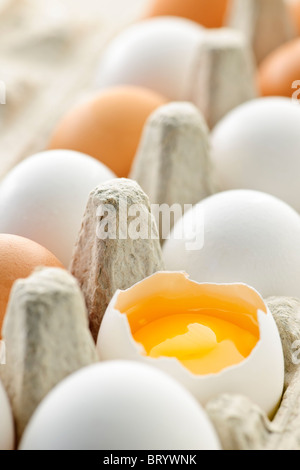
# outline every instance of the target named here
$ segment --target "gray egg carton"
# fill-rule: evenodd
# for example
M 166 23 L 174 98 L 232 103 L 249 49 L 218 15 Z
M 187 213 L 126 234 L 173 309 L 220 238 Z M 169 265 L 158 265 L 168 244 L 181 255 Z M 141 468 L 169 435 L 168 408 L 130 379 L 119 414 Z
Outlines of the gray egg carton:
M 6 343 L 7 363 L 0 366 L 0 376 L 4 383 L 11 401 L 19 439 L 34 410 L 49 391 L 65 377 L 82 367 L 97 361 L 96 349 L 89 330 L 85 301 L 90 307 L 90 321 L 96 330 L 115 289 L 129 287 L 140 279 L 164 268 L 159 242 L 144 240 L 133 254 L 133 246 L 125 241 L 105 244 L 96 239 L 95 231 L 88 232 L 91 213 L 97 198 L 110 200 L 113 191 L 116 207 L 125 183 L 132 196 L 149 202 L 142 190 L 134 183 L 116 182 L 114 188 L 97 188 L 91 197 L 75 251 L 71 269 L 78 282 L 69 273 L 54 269 L 39 270 L 26 280 L 17 282 L 13 289 L 4 328 L 4 338 Z M 204 118 L 192 103 L 172 103 L 160 109 L 149 118 L 132 169 L 131 178 L 137 181 L 154 204 L 193 204 L 217 191 L 209 156 L 210 149 L 208 124 L 210 128 L 228 111 L 246 100 L 256 96 L 253 77 L 254 61 L 247 45 L 252 45 L 256 62 L 260 62 L 268 52 L 295 36 L 282 0 L 232 0 L 227 25 L 241 31 L 241 35 L 229 29 L 209 32 L 199 48 L 199 63 L 206 65 L 196 69 L 191 92 L 186 98 L 202 110 Z M 54 124 L 82 89 L 87 89 L 99 55 L 99 44 L 104 44 L 121 25 L 108 26 L 100 31 L 93 17 L 82 26 L 81 17 L 62 18 L 59 24 L 49 22 L 46 16 L 40 27 L 36 19 L 33 3 L 17 11 L 14 0 L 3 0 L 0 4 L 5 10 L 7 28 L 1 46 L 1 67 L 7 74 L 7 105 L 0 107 L 1 132 L 0 137 L 1 148 L 4 156 L 0 172 L 1 177 L 24 157 L 43 148 Z M 218 433 L 223 449 L 238 450 L 270 449 L 279 450 L 300 450 L 300 373 L 297 354 L 300 336 L 300 299 L 270 298 L 266 302 L 276 321 L 281 337 L 285 360 L 285 386 L 283 398 L 272 421 L 255 405 L 244 396 L 221 395 L 208 402 L 206 409 Z M 19 30 L 9 31 L 9 17 L 12 24 L 16 18 L 21 19 L 22 36 Z M 25 51 L 31 67 L 17 59 Z M 31 335 L 23 336 L 23 324 L 30 326 Z M 88 257 L 89 250 L 93 250 L 100 256 Z M 88 268 L 99 276 L 87 276 Z M 70 308 L 76 312 L 76 316 L 69 316 Z M 238 74 L 242 62 L 243 75 Z M 72 330 L 72 342 L 68 340 Z M 46 49 L 50 54 L 42 54 Z

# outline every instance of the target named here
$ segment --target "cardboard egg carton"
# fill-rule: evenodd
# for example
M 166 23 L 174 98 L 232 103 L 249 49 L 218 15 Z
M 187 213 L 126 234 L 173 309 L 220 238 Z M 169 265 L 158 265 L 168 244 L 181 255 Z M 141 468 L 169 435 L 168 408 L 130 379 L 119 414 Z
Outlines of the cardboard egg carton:
M 6 365 L 0 365 L 0 376 L 6 387 L 11 402 L 19 440 L 36 407 L 53 387 L 71 373 L 98 360 L 92 337 L 96 337 L 105 310 L 116 289 L 127 288 L 147 276 L 164 268 L 157 227 L 150 210 L 150 203 L 185 204 L 195 203 L 214 192 L 213 172 L 210 163 L 209 131 L 203 115 L 190 103 L 171 103 L 153 114 L 147 123 L 130 175 L 138 183 L 128 180 L 119 180 L 96 188 L 90 196 L 75 250 L 70 273 L 51 268 L 36 271 L 26 280 L 18 281 L 13 288 L 2 334 L 6 344 Z M 57 60 L 57 55 L 50 68 L 37 56 L 41 37 L 44 48 L 53 45 L 52 24 L 46 32 L 37 27 L 34 41 L 29 17 L 34 1 L 24 6 L 24 32 L 28 31 L 29 59 L 34 66 L 27 76 L 21 78 L 18 55 L 11 54 L 12 46 L 17 53 L 20 36 L 10 36 L 0 48 L 5 66 L 11 75 L 8 91 L 12 99 L 5 110 L 0 110 L 0 117 L 3 121 L 0 140 L 3 151 L 2 176 L 22 158 L 42 148 L 54 123 L 82 88 L 88 85 L 93 68 L 92 63 L 99 57 L 99 43 L 111 36 L 113 30 L 106 28 L 101 31 L 90 28 L 90 33 L 80 29 L 78 21 L 69 22 L 62 15 L 61 30 L 57 37 L 61 48 L 68 47 L 68 60 L 62 60 L 53 71 L 53 83 L 49 83 L 49 70 Z M 265 449 L 300 449 L 300 373 L 297 354 L 300 336 L 300 299 L 278 298 L 267 299 L 268 306 L 274 316 L 281 336 L 285 359 L 285 391 L 278 410 L 272 421 L 255 405 L 244 396 L 220 395 L 209 402 L 206 409 L 216 429 L 224 449 L 244 450 Z M 97 236 L 96 208 L 99 204 L 112 203 L 118 213 L 122 199 L 125 194 L 134 202 L 143 204 L 150 229 L 158 235 L 151 239 L 141 240 L 137 244 L 119 233 L 115 240 L 100 240 Z M 205 59 L 209 73 L 219 70 L 216 82 L 223 91 L 233 78 L 232 69 L 223 80 L 221 71 L 232 61 L 227 59 L 229 48 L 223 47 L 216 37 L 224 38 L 224 31 L 215 34 L 213 30 L 198 55 Z M 194 90 L 211 124 L 238 102 L 227 101 L 220 103 L 213 94 L 215 89 L 199 69 L 198 86 Z M 258 5 L 267 5 L 268 1 L 238 0 L 231 20 L 253 38 L 254 31 L 269 19 L 267 14 L 259 24 L 257 17 Z M 15 2 L 11 0 L 2 14 L 13 20 L 18 13 Z M 248 98 L 242 94 L 241 102 L 253 96 L 252 81 L 247 89 L 244 79 L 243 86 Z M 291 36 L 290 29 L 283 27 L 280 42 Z M 237 64 L 244 57 L 238 45 Z M 276 0 L 276 12 L 280 13 L 280 2 Z M 248 10 L 248 23 L 241 19 Z M 23 335 L 25 324 L 31 335 Z M 189 162 L 183 169 L 182 160 Z M 30 103 L 23 97 L 26 91 Z M 227 37 L 234 38 L 229 32 Z M 60 73 L 55 79 L 59 67 Z
M 46 268 L 35 272 L 27 279 L 17 281 L 13 287 L 3 329 L 7 358 L 6 364 L 0 367 L 0 376 L 6 387 L 12 406 L 19 439 L 38 404 L 57 383 L 76 370 L 97 361 L 96 347 L 91 335 L 96 339 L 103 315 L 116 289 L 126 289 L 147 276 L 164 269 L 160 242 L 155 221 L 151 213 L 149 199 L 136 182 L 125 179 L 116 179 L 98 186 L 90 195 L 70 269 L 73 275 L 55 268 Z M 244 396 L 221 395 L 213 399 L 207 404 L 206 409 L 218 433 L 223 449 L 247 450 L 262 449 L 300 449 L 299 418 L 298 414 L 300 394 L 299 384 L 300 342 L 300 299 L 278 298 L 267 299 L 267 304 L 274 316 L 281 336 L 285 360 L 285 394 L 277 412 L 272 422 L 260 409 Z M 186 102 L 164 107 L 150 119 L 144 133 L 146 144 L 156 122 L 155 131 L 160 136 L 166 132 L 166 120 L 171 113 L 173 120 L 171 131 L 175 137 L 171 153 L 168 147 L 168 139 L 156 139 L 157 168 L 166 168 L 164 179 L 167 189 L 174 180 L 173 168 L 180 168 L 181 154 L 179 150 L 185 147 L 185 139 L 189 140 L 191 134 L 202 143 L 203 155 L 200 159 L 204 183 L 209 175 L 205 156 L 208 148 L 208 137 L 200 114 L 196 120 L 197 111 Z M 111 204 L 119 215 L 124 197 L 130 204 L 139 204 L 144 208 L 145 216 L 154 237 L 142 240 L 133 240 L 117 228 L 115 239 L 100 239 L 96 228 L 101 217 L 97 212 L 98 206 Z M 182 189 L 187 182 L 177 174 L 176 185 L 172 187 L 171 197 L 178 201 L 184 201 Z M 142 142 L 136 159 L 143 163 L 145 172 L 151 170 L 147 146 Z M 31 333 L 24 336 L 24 324 L 26 330 Z M 155 116 L 166 117 L 156 121 Z M 162 195 L 161 203 L 168 192 Z M 187 127 L 186 134 L 180 132 Z

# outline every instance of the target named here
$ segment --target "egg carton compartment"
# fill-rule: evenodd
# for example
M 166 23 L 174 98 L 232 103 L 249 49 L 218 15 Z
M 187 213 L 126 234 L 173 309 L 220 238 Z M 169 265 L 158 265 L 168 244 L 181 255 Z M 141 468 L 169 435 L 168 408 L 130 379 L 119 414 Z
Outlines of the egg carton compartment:
M 28 279 L 16 282 L 12 291 L 3 331 L 6 348 L 6 365 L 0 365 L 0 376 L 6 388 L 13 410 L 18 444 L 36 408 L 52 389 L 66 377 L 82 368 L 99 361 L 95 344 L 103 316 L 115 292 L 119 289 L 126 289 L 149 276 L 165 269 L 160 241 L 163 236 L 150 209 L 150 204 L 178 204 L 183 208 L 185 204 L 194 204 L 219 191 L 210 156 L 209 131 L 230 109 L 258 95 L 253 76 L 255 61 L 259 63 L 268 52 L 296 35 L 281 1 L 272 0 L 272 26 L 270 30 L 270 2 L 262 0 L 233 0 L 234 7 L 227 20 L 227 26 L 240 30 L 248 42 L 238 32 L 227 29 L 210 31 L 197 47 L 197 60 L 192 72 L 186 94 L 157 109 L 147 121 L 128 179 L 118 179 L 99 185 L 90 195 L 68 272 L 54 268 L 37 269 Z M 97 0 L 90 0 L 83 17 L 80 2 L 69 0 L 65 2 L 47 1 L 25 0 L 21 8 L 17 1 L 0 2 L 0 31 L 5 39 L 0 46 L 1 78 L 6 85 L 6 105 L 0 105 L 1 177 L 23 159 L 45 147 L 56 123 L 74 101 L 88 93 L 99 62 L 100 52 L 111 38 L 135 17 L 140 5 L 134 0 L 126 18 L 116 19 L 114 14 L 116 6 L 124 3 L 116 0 L 104 12 L 99 8 Z M 215 428 L 224 450 L 300 450 L 300 444 L 300 378 L 299 374 L 300 352 L 300 300 L 289 297 L 272 297 L 265 301 L 274 317 L 281 337 L 285 363 L 284 395 L 272 420 L 256 405 L 244 396 L 221 395 L 209 401 L 205 408 Z M 132 204 L 142 204 L 150 228 L 157 236 L 150 240 L 101 240 L 96 235 L 98 222 L 95 213 L 100 204 L 112 204 L 118 215 L 122 195 L 128 197 Z M 235 80 L 241 66 L 243 71 L 237 86 Z M 247 44 L 253 45 L 254 58 Z M 24 324 L 29 334 L 24 336 Z M 205 63 L 205 70 L 199 66 Z

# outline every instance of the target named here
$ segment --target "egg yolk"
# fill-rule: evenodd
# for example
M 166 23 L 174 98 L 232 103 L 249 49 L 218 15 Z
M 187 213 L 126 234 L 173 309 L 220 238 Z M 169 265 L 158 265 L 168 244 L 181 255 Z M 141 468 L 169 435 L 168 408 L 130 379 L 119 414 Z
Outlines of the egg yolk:
M 251 352 L 259 339 L 258 335 L 254 335 L 238 326 L 218 318 L 203 314 L 195 314 L 189 313 L 163 317 L 158 320 L 152 322 L 137 331 L 133 336 L 135 340 L 143 345 L 148 356 L 155 358 L 162 357 L 175 357 L 188 369 L 195 374 L 199 375 L 219 372 L 228 366 L 237 364 L 243 361 Z
M 121 313 L 126 313 L 134 340 L 143 346 L 144 354 L 152 358 L 168 357 L 178 359 L 182 365 L 195 375 L 202 375 L 218 373 L 228 367 L 238 364 L 248 357 L 259 341 L 260 335 L 257 314 L 257 308 L 266 312 L 266 307 L 256 293 L 248 288 L 251 294 L 257 295 L 256 304 L 252 304 L 237 296 L 236 290 L 231 298 L 226 295 L 224 289 L 231 290 L 231 286 L 211 285 L 203 285 L 194 283 L 185 278 L 185 282 L 189 282 L 189 292 L 182 291 L 180 296 L 180 285 L 177 291 L 153 292 L 138 301 L 122 306 L 118 306 Z M 246 292 L 247 286 L 238 285 L 242 294 Z M 172 273 L 164 273 L 172 278 Z

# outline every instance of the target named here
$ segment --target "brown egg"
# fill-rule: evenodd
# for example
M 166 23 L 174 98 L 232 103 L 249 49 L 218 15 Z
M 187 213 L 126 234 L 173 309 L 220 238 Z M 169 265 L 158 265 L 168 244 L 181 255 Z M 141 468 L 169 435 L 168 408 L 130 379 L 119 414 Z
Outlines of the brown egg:
M 68 149 L 78 151 L 89 155 L 97 159 L 106 165 L 120 177 L 128 176 L 141 136 L 146 120 L 155 109 L 167 102 L 166 98 L 154 92 L 144 88 L 125 86 L 106 89 L 72 108 L 60 122 L 51 139 L 49 149 Z
M 58 260 L 54 255 L 45 248 L 38 244 L 28 239 L 19 236 L 6 234 L 1 234 L 0 237 L 0 339 L 2 326 L 11 288 L 14 282 L 18 279 L 28 277 L 36 267 L 44 266 L 49 267 L 56 267 L 63 268 L 62 264 Z
M 292 97 L 294 90 L 292 87 L 293 82 L 300 79 L 300 38 L 289 42 L 277 49 L 264 59 L 259 68 L 258 75 L 258 82 L 261 93 L 264 96 L 279 96 Z
M 300 36 L 300 0 L 288 0 L 288 5 L 292 15 L 292 17 L 297 28 L 298 33 Z
M 152 0 L 152 5 L 151 3 L 146 16 L 148 18 L 158 16 L 176 16 L 186 18 L 199 23 L 208 28 L 214 28 L 221 27 L 223 24 L 228 5 L 230 0 Z

